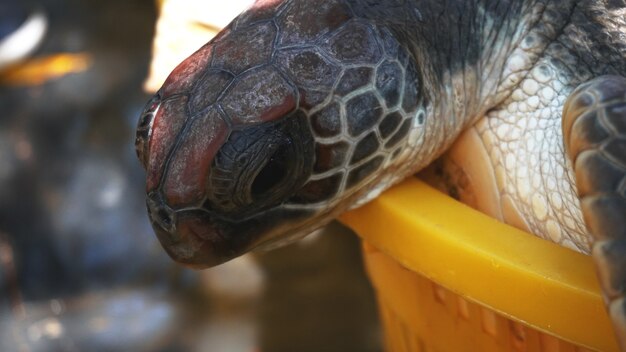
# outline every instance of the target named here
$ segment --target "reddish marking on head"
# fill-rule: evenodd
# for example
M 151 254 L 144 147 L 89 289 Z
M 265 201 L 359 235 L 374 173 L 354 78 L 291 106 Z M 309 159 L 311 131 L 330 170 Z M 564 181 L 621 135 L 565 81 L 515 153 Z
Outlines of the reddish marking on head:
M 267 122 L 277 120 L 283 117 L 294 110 L 296 106 L 296 98 L 292 95 L 288 95 L 284 97 L 283 102 L 270 107 L 266 110 L 259 113 L 259 121 Z
M 193 120 L 183 139 L 181 144 L 173 156 L 168 166 L 167 174 L 163 189 L 166 201 L 172 207 L 196 205 L 205 197 L 209 169 L 214 158 L 228 136 L 229 128 L 215 108 L 209 110 L 206 114 Z
M 283 0 L 256 0 L 254 4 L 251 7 L 251 9 L 261 9 L 270 7 L 274 7 L 278 5 L 283 2 L 285 1 Z
M 213 44 L 209 43 L 202 47 L 178 65 L 170 74 L 163 85 L 160 92 L 164 98 L 177 94 L 184 93 L 189 90 L 199 76 L 204 72 L 204 68 L 207 67 L 212 55 Z
M 219 231 L 213 227 L 214 224 L 206 217 L 195 216 L 193 217 L 185 217 L 181 218 L 177 224 L 177 228 L 179 232 L 188 235 L 192 235 L 197 238 L 203 241 L 208 241 L 212 244 L 224 239 L 220 235 Z
M 177 137 L 181 130 L 186 119 L 185 106 L 188 99 L 180 98 L 166 101 L 162 103 L 154 119 L 152 130 L 149 142 L 149 156 L 147 170 L 147 190 L 149 192 L 157 188 L 161 179 L 166 159 Z

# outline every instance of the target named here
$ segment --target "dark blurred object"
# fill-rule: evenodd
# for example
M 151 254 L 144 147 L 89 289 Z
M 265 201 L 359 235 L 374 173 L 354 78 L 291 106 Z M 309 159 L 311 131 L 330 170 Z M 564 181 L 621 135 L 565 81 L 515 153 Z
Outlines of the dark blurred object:
M 303 352 L 311 351 L 340 352 L 348 351 L 371 352 L 380 350 L 382 340 L 373 293 L 363 271 L 359 240 L 349 229 L 337 222 L 333 222 L 318 233 L 286 247 L 277 249 L 257 256 L 265 272 L 267 281 L 260 308 L 260 343 L 263 351 L 284 352 L 296 351 Z
M 51 27 L 48 40 L 43 45 L 40 55 L 57 55 L 69 52 L 90 53 L 94 60 L 90 67 L 80 74 L 72 74 L 37 85 L 12 88 L 0 87 L 0 104 L 3 115 L 0 125 L 0 141 L 5 147 L 0 158 L 3 172 L 0 178 L 0 228 L 6 235 L 14 253 L 18 280 L 24 300 L 39 299 L 57 295 L 77 294 L 87 290 L 152 280 L 163 281 L 174 267 L 164 258 L 153 239 L 152 232 L 145 220 L 142 173 L 132 154 L 132 128 L 145 96 L 141 91 L 141 81 L 146 73 L 149 56 L 149 44 L 155 14 L 152 2 L 111 2 L 106 5 L 94 1 L 68 2 L 64 10 L 52 5 L 60 2 L 50 0 Z M 128 32 L 122 40 L 114 41 L 107 38 L 114 17 L 117 21 L 116 27 L 124 26 Z
M 22 0 L 0 0 L 0 70 L 18 62 L 34 51 L 41 42 L 45 34 L 47 26 L 47 19 L 42 9 L 27 5 L 27 2 Z
M 0 76 L 23 77 L 12 72 L 43 72 L 51 68 L 34 69 L 42 57 L 64 57 L 80 55 L 92 58 L 82 70 L 69 69 L 62 75 L 46 76 L 41 80 L 12 80 L 10 85 L 0 86 L 0 282 L 0 351 L 164 350 L 184 348 L 180 325 L 187 305 L 193 303 L 199 281 L 195 273 L 173 265 L 160 250 L 145 216 L 142 173 L 133 155 L 132 130 L 146 96 L 141 91 L 141 83 L 147 72 L 153 27 L 156 14 L 153 1 L 73 1 L 47 0 L 42 3 L 50 19 L 50 31 L 35 58 L 11 67 Z M 19 12 L 15 2 L 10 9 Z

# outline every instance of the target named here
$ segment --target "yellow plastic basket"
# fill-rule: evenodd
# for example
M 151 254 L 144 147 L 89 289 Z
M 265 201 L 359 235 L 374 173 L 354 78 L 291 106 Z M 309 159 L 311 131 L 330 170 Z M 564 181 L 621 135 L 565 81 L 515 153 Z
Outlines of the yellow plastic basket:
M 593 264 L 590 258 L 496 221 L 444 195 L 416 179 L 410 179 L 388 191 L 371 203 L 343 215 L 341 220 L 356 231 L 364 241 L 364 255 L 368 274 L 376 290 L 385 333 L 387 351 L 578 351 L 583 350 L 618 351 L 617 346 L 595 276 Z

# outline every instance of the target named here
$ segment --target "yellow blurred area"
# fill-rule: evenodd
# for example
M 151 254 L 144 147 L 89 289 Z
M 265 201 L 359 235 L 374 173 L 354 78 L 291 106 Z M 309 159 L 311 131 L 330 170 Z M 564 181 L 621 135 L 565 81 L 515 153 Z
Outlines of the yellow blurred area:
M 50 80 L 56 79 L 72 73 L 79 73 L 85 71 L 92 65 L 93 59 L 91 54 L 85 53 L 60 53 L 46 56 L 33 58 L 24 62 L 11 67 L 4 72 L 0 73 L 0 84 L 16 86 L 33 86 L 40 85 Z

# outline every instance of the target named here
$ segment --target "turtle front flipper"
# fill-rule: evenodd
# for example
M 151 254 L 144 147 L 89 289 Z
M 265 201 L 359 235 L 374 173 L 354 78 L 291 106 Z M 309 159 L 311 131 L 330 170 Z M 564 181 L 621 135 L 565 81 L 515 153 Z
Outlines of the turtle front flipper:
M 569 97 L 564 107 L 563 116 L 563 131 L 565 147 L 574 167 L 577 188 L 586 225 L 593 237 L 592 252 L 607 306 L 622 350 L 626 351 L 626 78 L 617 76 L 601 76 L 578 87 Z

